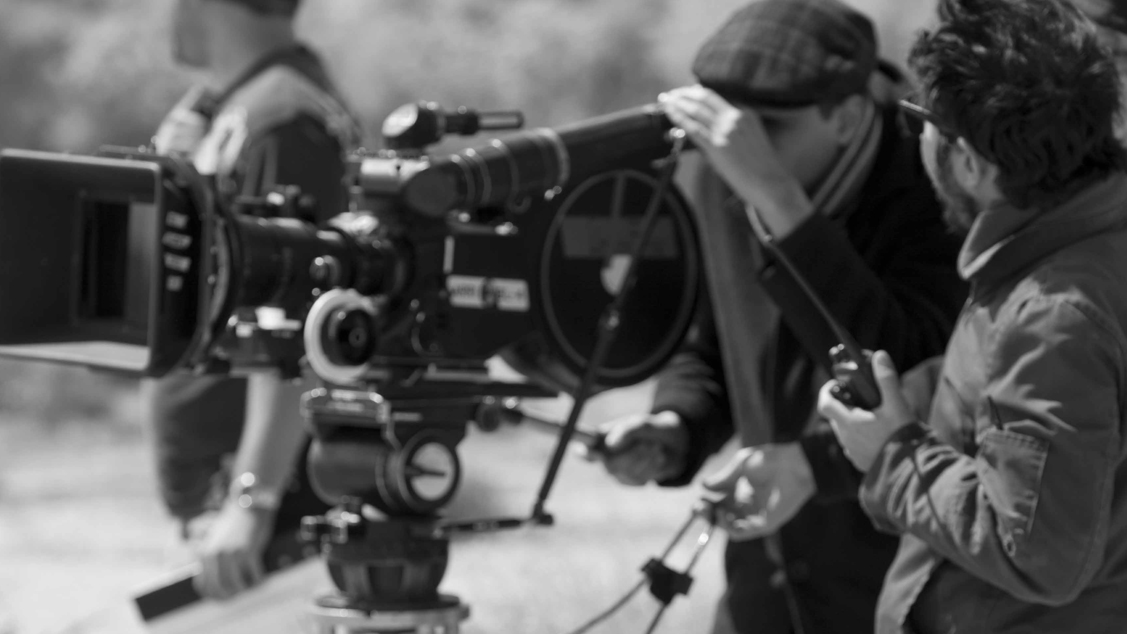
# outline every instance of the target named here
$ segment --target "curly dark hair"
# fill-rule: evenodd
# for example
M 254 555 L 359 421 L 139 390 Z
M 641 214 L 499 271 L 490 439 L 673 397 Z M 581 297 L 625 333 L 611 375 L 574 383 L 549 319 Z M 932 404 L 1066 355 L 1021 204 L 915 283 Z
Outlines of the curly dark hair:
M 1021 209 L 1046 209 L 1061 203 L 1079 190 L 1127 166 L 1127 154 L 1113 134 L 1120 106 L 1120 83 L 1113 59 L 1097 40 L 1093 25 L 1069 2 L 1062 0 L 939 0 L 940 26 L 919 36 L 909 55 L 909 65 L 919 78 L 924 98 L 942 122 L 999 169 L 998 186 L 1009 203 Z

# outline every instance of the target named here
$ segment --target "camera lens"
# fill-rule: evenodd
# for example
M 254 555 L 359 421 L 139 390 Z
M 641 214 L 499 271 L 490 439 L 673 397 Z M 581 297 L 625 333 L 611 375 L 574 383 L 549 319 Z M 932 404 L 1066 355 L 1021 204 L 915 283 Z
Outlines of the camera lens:
M 370 314 L 360 309 L 344 309 L 333 312 L 326 323 L 325 351 L 334 363 L 353 366 L 365 363 L 374 355 L 377 345 L 377 337 L 375 325 Z

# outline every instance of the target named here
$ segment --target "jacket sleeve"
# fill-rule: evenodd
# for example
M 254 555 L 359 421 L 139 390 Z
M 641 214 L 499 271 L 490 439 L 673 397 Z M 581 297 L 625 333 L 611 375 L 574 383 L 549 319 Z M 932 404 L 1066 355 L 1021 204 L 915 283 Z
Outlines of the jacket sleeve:
M 688 430 L 690 439 L 685 470 L 679 477 L 658 483 L 663 486 L 681 486 L 689 483 L 707 458 L 718 451 L 734 432 L 716 328 L 710 303 L 705 297 L 701 299 L 702 308 L 682 348 L 659 374 L 652 408 L 652 412 L 673 411 L 680 415 Z
M 908 189 L 882 204 L 890 212 L 877 220 L 879 233 L 873 240 L 872 255 L 867 262 L 851 242 L 843 226 L 822 215 L 813 215 L 777 245 L 813 289 L 827 289 L 819 295 L 829 313 L 865 348 L 887 350 L 899 368 L 907 368 L 943 351 L 966 292 L 965 283 L 959 278 L 955 265 L 959 242 L 945 227 L 930 187 L 919 186 Z M 767 264 L 761 273 L 763 284 L 780 309 L 784 320 L 810 356 L 830 371 L 829 349 L 839 343 L 820 312 L 778 261 Z M 855 497 L 861 476 L 844 456 L 827 422 L 819 421 L 800 440 L 815 477 L 819 499 L 824 501 Z
M 303 194 L 313 197 L 315 204 L 315 213 L 303 219 L 320 224 L 346 210 L 347 198 L 343 180 L 345 173 L 345 158 L 339 142 L 323 126 L 309 115 L 301 115 L 290 121 L 272 128 L 255 138 L 250 139 L 241 153 L 235 175 L 237 191 L 245 195 L 257 196 L 268 192 L 277 186 L 292 185 L 299 187 Z
M 1125 371 L 1123 349 L 1114 336 L 1071 304 L 1040 299 L 1027 302 L 984 364 L 987 371 L 985 388 L 974 403 L 954 402 L 950 415 L 973 416 L 978 432 L 972 456 L 940 441 L 925 425 L 910 424 L 893 435 L 864 479 L 859 500 L 878 528 L 889 532 L 912 533 L 953 564 L 1027 602 L 1059 606 L 1073 601 L 1092 579 L 1105 552 L 1116 468 L 1122 459 L 1120 380 Z M 942 388 L 935 398 L 961 399 Z

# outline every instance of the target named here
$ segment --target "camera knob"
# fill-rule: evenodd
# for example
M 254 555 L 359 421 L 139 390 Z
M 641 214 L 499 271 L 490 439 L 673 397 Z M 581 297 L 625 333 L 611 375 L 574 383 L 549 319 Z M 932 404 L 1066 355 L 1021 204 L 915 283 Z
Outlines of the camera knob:
M 330 542 L 334 544 L 345 544 L 363 537 L 364 525 L 362 519 L 358 516 L 353 516 L 348 513 L 342 513 L 339 517 L 335 517 L 329 521 L 328 537 Z
M 390 481 L 388 487 L 404 506 L 418 513 L 432 513 L 451 500 L 460 482 L 461 476 L 461 466 L 453 443 L 436 435 L 421 432 L 407 441 L 401 450 L 394 453 L 389 464 Z
M 310 276 L 312 280 L 318 287 L 325 288 L 340 287 L 343 283 L 343 270 L 340 261 L 336 258 L 332 256 L 319 256 L 313 260 L 310 266 Z
M 332 361 L 339 364 L 353 366 L 363 364 L 373 356 L 377 349 L 378 333 L 374 316 L 368 311 L 358 308 L 336 310 L 328 318 L 325 327 L 325 349 Z
M 377 351 L 379 343 L 379 312 L 375 300 L 350 289 L 334 288 L 321 295 L 309 310 L 304 326 L 303 337 L 307 360 L 311 369 L 320 378 L 330 383 L 343 386 L 352 384 L 362 379 L 370 371 L 370 360 Z
M 328 520 L 323 516 L 307 516 L 302 518 L 299 533 L 299 537 L 303 542 L 320 543 L 325 538 L 329 536 L 330 528 Z

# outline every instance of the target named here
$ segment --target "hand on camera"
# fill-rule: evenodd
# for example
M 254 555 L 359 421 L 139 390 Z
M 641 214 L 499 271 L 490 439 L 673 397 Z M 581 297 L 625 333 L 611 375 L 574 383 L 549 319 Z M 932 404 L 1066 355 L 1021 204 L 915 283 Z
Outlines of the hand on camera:
M 846 455 L 858 470 L 866 473 L 875 461 L 881 449 L 893 433 L 905 425 L 910 424 L 915 418 L 910 405 L 902 392 L 899 375 L 888 353 L 884 351 L 877 351 L 872 358 L 873 372 L 881 394 L 882 403 L 876 410 L 871 411 L 845 406 L 830 393 L 837 382 L 832 380 L 823 385 L 819 395 L 818 411 L 829 419 L 834 432 L 842 446 Z
M 265 576 L 262 559 L 273 525 L 273 512 L 255 508 L 243 508 L 229 500 L 220 511 L 207 514 L 193 519 L 189 526 L 189 539 L 201 566 L 201 572 L 194 580 L 195 589 L 204 597 L 221 600 L 230 598 L 258 584 Z
M 719 498 L 716 517 L 718 525 L 727 531 L 731 540 L 736 541 L 755 539 L 774 533 L 794 517 L 797 513 L 816 492 L 816 486 L 810 465 L 799 443 L 785 443 L 743 448 L 717 473 L 703 481 L 704 488 Z
M 733 105 L 713 91 L 700 85 L 693 85 L 672 90 L 659 96 L 659 100 L 670 120 L 688 134 L 696 147 L 701 150 L 713 168 L 741 200 L 758 209 L 786 208 L 803 211 L 800 207 L 792 204 L 793 198 L 804 196 L 801 186 L 793 175 L 780 160 L 759 116 L 754 110 Z
M 682 474 L 686 466 L 686 457 L 689 439 L 687 430 L 679 415 L 669 410 L 654 414 L 636 414 L 623 417 L 603 425 L 602 430 L 605 435 L 605 451 L 586 452 L 587 460 L 602 460 L 608 472 L 620 482 L 630 486 L 641 486 L 653 481 L 661 481 L 674 478 Z

